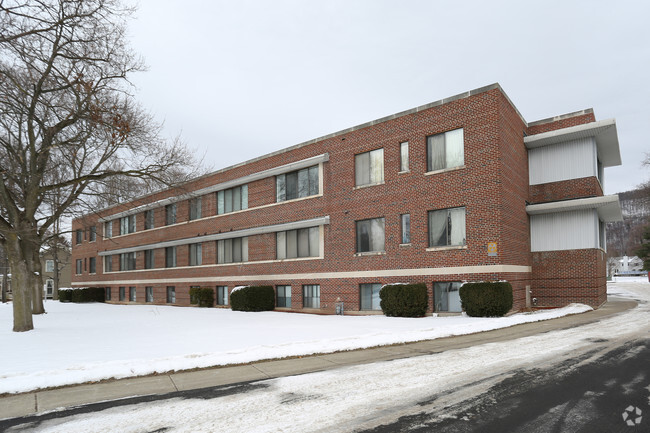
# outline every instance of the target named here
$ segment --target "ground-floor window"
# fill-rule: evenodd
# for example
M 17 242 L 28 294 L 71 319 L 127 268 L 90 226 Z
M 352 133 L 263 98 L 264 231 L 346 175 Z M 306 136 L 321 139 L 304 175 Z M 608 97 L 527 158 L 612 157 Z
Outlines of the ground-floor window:
M 125 287 L 119 287 L 119 301 L 125 301 L 126 297 L 125 292 Z
M 320 308 L 320 285 L 303 285 L 303 308 Z
M 106 301 L 110 301 L 111 299 L 111 287 L 106 287 L 105 290 L 105 299 Z
M 382 286 L 382 284 L 374 283 L 369 284 L 360 284 L 360 310 L 381 310 L 379 293 Z
M 131 286 L 130 288 L 129 286 L 129 301 L 132 302 L 136 302 L 136 287 Z
M 167 303 L 175 303 L 176 301 L 175 290 L 175 286 L 167 286 Z
M 50 279 L 49 278 L 46 282 L 46 295 L 47 297 L 51 297 L 53 296 L 54 280 Z
M 276 287 L 277 296 L 276 301 L 276 306 L 284 308 L 291 308 L 291 286 L 281 285 Z
M 217 286 L 217 305 L 228 305 L 228 287 L 226 286 Z
M 153 302 L 153 287 L 149 286 L 145 287 L 146 302 Z
M 434 298 L 435 304 L 433 309 L 437 312 L 462 312 L 459 290 L 462 283 L 460 282 L 436 282 L 434 285 Z

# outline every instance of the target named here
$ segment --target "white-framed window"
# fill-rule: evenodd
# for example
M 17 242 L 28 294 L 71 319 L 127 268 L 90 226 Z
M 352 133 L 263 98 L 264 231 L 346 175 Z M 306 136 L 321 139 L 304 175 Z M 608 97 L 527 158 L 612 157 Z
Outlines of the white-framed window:
M 411 243 L 410 228 L 410 214 L 402 214 L 401 217 L 401 243 L 403 244 L 407 244 Z
M 154 209 L 149 209 L 144 212 L 144 229 L 146 230 L 153 229 L 154 227 L 154 218 L 155 216 Z
M 280 285 L 276 287 L 276 306 L 283 308 L 291 308 L 291 285 Z
M 407 142 L 403 142 L 401 143 L 400 144 L 400 171 L 403 172 L 409 171 L 409 143 Z
M 379 295 L 382 284 L 374 283 L 367 283 L 365 284 L 360 284 L 360 310 L 381 310 L 380 303 L 380 297 Z
M 45 265 L 45 272 L 52 273 L 50 272 L 54 272 L 54 260 L 46 260 Z
M 120 271 L 122 271 L 135 270 L 136 266 L 136 261 L 135 252 L 130 252 L 128 253 L 121 253 L 120 256 Z
M 458 246 L 466 245 L 466 215 L 465 207 L 454 208 L 430 211 L 428 213 L 429 247 Z
M 155 265 L 155 260 L 154 262 L 155 257 L 154 253 L 155 249 L 149 249 L 144 251 L 144 268 L 147 269 L 153 269 Z
M 319 165 L 314 166 L 276 176 L 276 196 L 277 202 L 285 201 L 300 198 L 316 195 L 319 193 Z
M 276 234 L 276 251 L 277 259 L 286 259 L 304 257 L 318 257 L 320 253 L 320 232 L 319 227 L 308 228 L 278 232 Z
M 202 217 L 202 199 L 201 197 L 197 197 L 189 200 L 189 221 L 199 219 Z
M 228 287 L 226 286 L 217 286 L 216 291 L 217 289 L 217 305 L 228 305 Z
M 222 190 L 217 192 L 217 214 L 223 214 L 248 209 L 248 185 L 242 185 L 224 190 Z
M 89 273 L 94 274 L 96 273 L 96 259 L 95 257 L 91 257 L 89 260 Z
M 355 182 L 356 186 L 370 185 L 382 183 L 384 180 L 384 155 L 383 148 L 355 155 Z
M 89 232 L 89 241 L 91 242 L 95 242 L 96 240 L 96 226 L 91 226 Z
M 356 233 L 357 253 L 374 252 L 381 252 L 385 251 L 385 218 L 375 218 L 373 219 L 362 220 L 356 222 Z
M 167 296 L 166 299 L 167 303 L 172 303 L 172 304 L 176 302 L 175 290 L 175 286 L 167 286 L 166 291 Z
M 112 272 L 112 255 L 106 255 L 108 256 L 104 256 L 104 272 Z
M 166 225 L 171 225 L 176 224 L 177 218 L 177 207 L 176 203 L 171 203 L 173 204 L 166 205 L 165 208 L 165 221 Z
M 173 247 L 166 247 L 165 250 L 165 267 L 167 268 L 176 267 L 177 265 L 177 255 L 176 246 L 171 246 Z
M 153 301 L 153 287 L 151 286 L 146 286 L 145 289 L 145 302 L 150 303 L 154 302 Z
M 111 238 L 113 235 L 113 221 L 107 221 L 105 222 L 104 223 L 104 237 L 107 238 Z
M 461 282 L 434 282 L 434 311 L 439 312 L 461 312 L 462 310 L 461 302 L 459 294 L 459 290 L 462 284 Z
M 236 238 L 220 240 L 217 241 L 217 264 L 248 262 L 248 237 L 242 237 L 240 238 Z
M 320 308 L 320 285 L 303 285 L 303 308 Z
M 123 235 L 133 233 L 136 231 L 136 214 L 131 215 L 120 218 L 120 235 Z
M 123 287 L 119 287 L 119 301 L 125 301 L 126 299 L 126 288 L 122 286 Z
M 464 137 L 463 128 L 453 130 L 427 137 L 427 171 L 434 171 L 456 167 L 464 165 Z
M 202 243 L 196 243 L 194 244 L 190 244 L 188 249 L 189 251 L 189 266 L 197 266 L 202 264 Z
M 76 267 L 75 271 L 77 275 L 78 275 L 82 274 L 83 264 L 83 263 L 82 259 L 76 259 Z
M 129 301 L 132 302 L 136 302 L 137 297 L 136 296 L 136 287 L 132 286 L 130 286 L 129 289 Z

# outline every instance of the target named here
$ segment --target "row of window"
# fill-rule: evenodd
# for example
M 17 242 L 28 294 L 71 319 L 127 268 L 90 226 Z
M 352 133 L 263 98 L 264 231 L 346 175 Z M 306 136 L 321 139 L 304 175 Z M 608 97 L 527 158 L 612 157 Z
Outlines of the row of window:
M 461 282 L 434 282 L 434 311 L 461 312 L 461 307 L 459 293 Z M 359 310 L 381 310 L 379 293 L 383 284 L 377 283 L 365 283 L 359 285 Z M 302 308 L 320 308 L 320 284 L 302 285 Z M 276 290 L 276 308 L 292 308 L 292 285 L 277 285 Z M 118 298 L 120 302 L 126 302 L 128 294 L 128 302 L 138 302 L 137 288 L 133 286 L 127 287 L 123 286 L 118 288 Z M 228 296 L 228 286 L 216 286 L 216 305 L 224 306 L 229 305 Z M 175 286 L 166 286 L 165 301 L 171 304 L 176 303 L 176 293 Z M 154 302 L 154 291 L 152 286 L 145 286 L 144 301 L 150 303 Z M 112 299 L 111 287 L 106 287 L 105 292 L 105 297 L 108 302 Z
M 465 207 L 428 211 L 428 247 L 464 246 L 466 242 L 466 212 Z M 276 232 L 276 260 L 297 258 L 320 257 L 320 239 L 319 226 L 301 229 Z M 356 221 L 356 253 L 385 252 L 385 217 Z M 248 261 L 248 237 L 216 240 L 217 264 L 240 263 Z M 188 266 L 198 266 L 203 264 L 203 243 L 188 244 Z M 119 253 L 119 271 L 130 271 L 136 269 L 136 252 Z M 410 225 L 410 214 L 401 214 L 401 244 L 407 244 L 411 242 Z M 177 266 L 177 246 L 164 247 L 165 267 L 169 268 Z M 155 249 L 144 250 L 144 269 L 155 269 Z M 114 272 L 112 254 L 104 257 L 104 272 Z M 80 274 L 86 270 L 86 260 L 77 259 L 76 273 Z M 89 273 L 96 273 L 95 257 L 90 259 Z
M 464 130 L 460 128 L 440 134 L 428 136 L 426 141 L 427 167 L 428 172 L 463 166 L 464 162 Z M 320 190 L 319 165 L 281 174 L 276 176 L 276 201 L 280 202 L 317 195 Z M 381 148 L 355 155 L 355 187 L 384 183 L 384 149 Z M 217 215 L 248 209 L 248 184 L 217 191 Z M 136 232 L 136 214 L 119 218 L 119 235 L 125 235 Z M 188 199 L 188 212 L 190 221 L 202 218 L 202 197 Z M 400 147 L 400 171 L 409 171 L 409 142 L 401 142 Z M 165 218 L 165 225 L 177 224 L 177 202 L 164 206 Z M 154 229 L 154 208 L 144 211 L 144 230 Z M 104 225 L 104 238 L 113 237 L 113 221 L 106 221 Z M 92 226 L 88 237 L 91 242 L 96 240 L 96 227 Z M 80 244 L 84 235 L 82 230 L 77 230 L 75 243 Z

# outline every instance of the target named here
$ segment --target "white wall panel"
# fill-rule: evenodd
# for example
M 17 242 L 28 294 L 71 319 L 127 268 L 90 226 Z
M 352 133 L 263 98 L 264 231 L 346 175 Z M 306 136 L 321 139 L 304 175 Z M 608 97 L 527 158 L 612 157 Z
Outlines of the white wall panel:
M 595 209 L 561 212 L 530 216 L 531 244 L 531 252 L 592 248 L 599 248 L 599 232 L 598 215 Z
M 589 137 L 566 142 L 530 149 L 528 153 L 529 163 L 529 180 L 532 185 L 593 176 L 598 176 L 596 143 L 594 137 Z

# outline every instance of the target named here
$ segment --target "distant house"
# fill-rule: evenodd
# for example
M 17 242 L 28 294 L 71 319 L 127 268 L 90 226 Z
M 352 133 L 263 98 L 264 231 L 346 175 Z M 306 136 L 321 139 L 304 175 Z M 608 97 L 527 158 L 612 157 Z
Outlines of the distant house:
M 47 249 L 41 253 L 41 263 L 43 278 L 44 289 L 47 298 L 55 297 L 56 291 L 62 287 L 71 287 L 71 259 L 70 261 L 71 252 L 68 246 L 59 245 L 56 254 L 54 248 Z M 57 267 L 58 269 L 58 286 L 57 284 Z
M 646 273 L 643 270 L 643 260 L 636 256 L 631 257 L 627 256 L 617 257 L 616 256 L 614 264 L 614 274 L 619 276 L 630 275 L 642 275 Z

